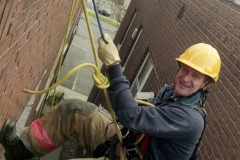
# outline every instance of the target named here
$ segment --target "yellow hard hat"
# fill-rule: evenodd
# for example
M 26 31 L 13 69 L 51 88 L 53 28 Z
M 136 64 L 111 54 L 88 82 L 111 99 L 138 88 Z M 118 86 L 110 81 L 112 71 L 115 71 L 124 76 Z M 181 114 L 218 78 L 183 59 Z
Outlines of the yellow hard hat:
M 176 60 L 189 66 L 203 74 L 210 76 L 212 79 L 213 77 L 214 82 L 217 82 L 219 75 L 221 64 L 221 60 L 217 50 L 210 45 L 208 44 L 203 43 L 199 43 L 190 47 L 178 58 L 176 58 Z

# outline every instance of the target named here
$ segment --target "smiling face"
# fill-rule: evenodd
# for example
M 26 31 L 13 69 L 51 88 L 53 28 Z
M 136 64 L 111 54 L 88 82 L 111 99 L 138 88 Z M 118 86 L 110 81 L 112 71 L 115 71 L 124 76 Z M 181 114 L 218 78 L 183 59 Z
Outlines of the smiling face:
M 205 80 L 206 76 L 205 75 L 190 67 L 182 63 L 181 62 L 181 66 L 175 78 L 175 91 L 174 89 L 173 97 L 182 96 L 188 96 L 195 92 L 201 88 L 206 87 L 204 86 L 208 83 Z

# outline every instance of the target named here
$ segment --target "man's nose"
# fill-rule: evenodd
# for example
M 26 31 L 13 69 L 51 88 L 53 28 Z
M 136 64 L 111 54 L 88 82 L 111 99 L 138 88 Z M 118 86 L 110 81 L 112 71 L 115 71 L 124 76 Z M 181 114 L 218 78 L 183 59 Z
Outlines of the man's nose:
M 183 80 L 186 81 L 186 82 L 191 80 L 191 75 L 188 73 L 183 76 Z

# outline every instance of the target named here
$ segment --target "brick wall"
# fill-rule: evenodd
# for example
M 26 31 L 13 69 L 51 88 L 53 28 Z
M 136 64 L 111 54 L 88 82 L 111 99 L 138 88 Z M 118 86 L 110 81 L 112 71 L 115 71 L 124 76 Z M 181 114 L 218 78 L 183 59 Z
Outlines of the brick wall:
M 178 67 L 175 58 L 185 51 L 190 46 L 196 43 L 203 42 L 211 44 L 218 50 L 221 57 L 222 63 L 220 78 L 217 84 L 211 86 L 212 92 L 208 98 L 208 101 L 205 107 L 208 113 L 207 120 L 207 124 L 200 148 L 200 159 L 238 159 L 240 155 L 240 61 L 240 6 L 237 5 L 227 0 L 180 0 L 176 1 L 162 0 L 144 1 L 132 0 L 114 40 L 116 46 L 121 40 L 123 35 L 126 31 L 134 10 L 137 9 L 137 14 L 130 28 L 119 52 L 122 60 L 126 57 L 133 40 L 131 36 L 135 28 L 139 28 L 142 24 L 143 32 L 138 42 L 130 59 L 131 63 L 127 64 L 124 74 L 129 81 L 132 78 L 147 47 L 149 47 L 150 53 L 153 60 L 156 75 L 152 81 L 148 91 L 152 91 L 156 94 L 165 83 L 173 83 Z M 105 104 L 102 94 L 96 102 Z
M 39 85 L 39 90 L 44 89 L 50 73 L 53 67 L 53 64 L 59 52 L 60 47 L 66 32 L 68 20 L 71 8 L 71 1 L 65 0 L 23 0 L 19 1 L 15 0 L 4 0 L 0 2 L 0 61 L 0 100 L 1 104 L 0 111 L 0 127 L 6 118 L 10 118 L 17 121 L 22 113 L 31 96 L 31 95 L 22 91 L 25 88 L 33 90 Z M 38 95 L 35 100 L 30 115 L 30 121 L 34 118 L 36 107 L 40 99 L 41 95 Z M 80 2 L 75 14 L 74 23 L 80 10 L 81 4 Z

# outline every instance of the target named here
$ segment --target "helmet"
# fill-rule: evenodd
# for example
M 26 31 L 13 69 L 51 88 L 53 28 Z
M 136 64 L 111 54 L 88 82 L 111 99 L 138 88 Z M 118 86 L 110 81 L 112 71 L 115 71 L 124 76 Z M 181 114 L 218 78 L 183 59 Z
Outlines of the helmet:
M 187 65 L 198 71 L 203 74 L 210 76 L 212 79 L 213 77 L 214 82 L 217 82 L 219 75 L 221 64 L 221 60 L 219 55 L 216 49 L 211 46 L 211 45 L 203 43 L 198 43 L 188 48 L 183 54 L 178 57 L 180 58 L 176 58 L 177 61 Z

